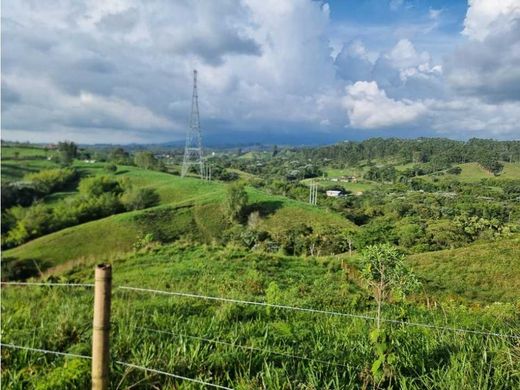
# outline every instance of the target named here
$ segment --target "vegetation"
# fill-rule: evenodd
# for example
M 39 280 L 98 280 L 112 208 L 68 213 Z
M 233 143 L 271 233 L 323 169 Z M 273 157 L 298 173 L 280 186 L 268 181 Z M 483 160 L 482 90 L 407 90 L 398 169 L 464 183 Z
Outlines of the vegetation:
M 231 222 L 236 221 L 240 221 L 243 215 L 245 208 L 247 204 L 247 193 L 244 184 L 239 183 L 229 185 L 226 192 L 226 196 L 224 205 L 226 213 Z
M 472 334 L 461 334 L 428 328 L 383 323 L 386 345 L 377 349 L 370 334 L 374 321 L 281 310 L 125 291 L 115 289 L 113 308 L 112 359 L 150 367 L 235 388 L 289 388 L 299 386 L 322 388 L 392 387 L 399 388 L 450 388 L 464 383 L 468 388 L 490 387 L 502 389 L 518 387 L 519 379 L 515 373 L 519 363 L 513 340 Z M 262 254 L 222 247 L 201 247 L 179 243 L 174 245 L 113 259 L 115 285 L 125 285 L 196 293 L 362 314 L 376 308 L 354 277 L 347 277 L 337 261 L 331 258 L 309 259 Z M 3 288 L 3 342 L 88 355 L 90 351 L 92 293 L 81 289 L 19 288 Z M 511 304 L 469 309 L 447 303 L 436 308 L 401 301 L 383 306 L 383 317 L 441 326 L 452 325 L 503 333 L 518 333 L 518 314 Z M 65 359 L 3 348 L 2 382 L 10 388 L 51 387 L 84 387 L 89 383 L 90 365 L 74 358 Z M 198 387 L 162 376 L 149 375 L 114 364 L 112 368 L 112 380 L 123 388 L 138 383 L 143 388 L 153 386 L 194 388 Z M 92 282 L 92 269 L 79 263 L 64 273 L 61 281 Z M 378 350 L 386 356 L 384 378 L 372 367 L 380 357 Z M 304 356 L 312 361 L 280 354 Z M 376 344 L 381 344 L 384 338 L 378 335 Z M 254 347 L 262 351 L 246 349 L 239 346 Z M 210 342 L 190 336 L 219 341 Z
M 44 148 L 21 144 L 2 144 L 2 186 L 2 280 L 92 282 L 92 264 L 107 261 L 114 264 L 114 284 L 194 293 L 347 313 L 340 316 L 141 293 L 114 290 L 112 349 L 113 358 L 229 387 L 245 389 L 438 388 L 519 388 L 517 339 L 441 329 L 460 328 L 518 336 L 520 319 L 520 271 L 520 157 L 518 141 L 473 140 L 462 142 L 440 139 L 399 140 L 374 139 L 316 148 L 261 147 L 210 151 L 206 163 L 212 170 L 212 181 L 178 176 L 183 150 L 91 147 L 79 148 L 70 142 Z M 90 351 L 92 297 L 86 290 L 11 286 L 2 288 L 2 342 L 88 355 Z M 2 382 L 9 388 L 82 388 L 89 385 L 89 363 L 82 360 L 48 356 L 2 348 Z M 189 383 L 113 365 L 113 380 L 122 388 L 199 388 Z M 318 207 L 308 204 L 310 180 L 318 184 Z M 327 197 L 328 189 L 342 190 L 343 196 Z

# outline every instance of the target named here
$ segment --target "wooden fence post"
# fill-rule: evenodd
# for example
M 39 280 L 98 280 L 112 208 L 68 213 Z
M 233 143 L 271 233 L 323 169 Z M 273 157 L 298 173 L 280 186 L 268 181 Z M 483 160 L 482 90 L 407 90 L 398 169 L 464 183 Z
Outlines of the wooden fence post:
M 111 264 L 98 264 L 95 269 L 94 315 L 93 320 L 92 355 L 92 390 L 107 390 L 109 383 L 109 361 L 110 357 L 109 348 L 110 324 L 111 290 L 112 279 L 111 274 Z

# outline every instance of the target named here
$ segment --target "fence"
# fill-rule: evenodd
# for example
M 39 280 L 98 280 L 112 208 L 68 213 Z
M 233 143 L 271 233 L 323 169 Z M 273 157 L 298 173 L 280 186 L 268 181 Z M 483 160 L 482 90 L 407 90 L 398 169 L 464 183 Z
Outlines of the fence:
M 110 342 L 110 320 L 112 285 L 111 265 L 101 264 L 95 268 L 95 283 L 49 283 L 27 282 L 1 282 L 2 285 L 28 286 L 75 287 L 94 288 L 94 305 L 92 351 L 92 356 L 82 355 L 22 346 L 6 343 L 0 343 L 0 347 L 24 350 L 39 353 L 73 357 L 91 360 L 92 374 L 92 390 L 106 390 L 109 384 Z M 121 290 L 183 297 L 187 298 L 266 307 L 294 311 L 375 321 L 378 319 L 372 316 L 309 308 L 255 301 L 251 301 L 182 292 L 167 291 L 129 286 L 116 286 L 115 288 Z M 348 367 L 348 365 L 308 357 L 250 346 L 242 345 L 185 334 L 180 334 L 152 328 L 135 326 L 135 328 L 161 334 L 167 334 L 172 336 L 190 338 L 212 343 L 231 346 L 255 352 L 259 352 L 308 361 L 325 365 Z M 381 321 L 391 324 L 420 327 L 445 331 L 471 334 L 484 336 L 508 338 L 520 341 L 520 335 L 491 332 L 483 330 L 476 330 L 390 319 L 381 319 Z M 231 388 L 176 374 L 117 360 L 114 360 L 116 364 L 185 381 L 196 383 L 206 386 L 221 389 L 231 389 Z

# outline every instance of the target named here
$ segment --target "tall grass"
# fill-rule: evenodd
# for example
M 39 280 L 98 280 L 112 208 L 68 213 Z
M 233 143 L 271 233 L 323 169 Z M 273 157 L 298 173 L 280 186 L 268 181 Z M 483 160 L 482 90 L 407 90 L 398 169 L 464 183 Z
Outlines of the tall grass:
M 373 380 L 371 366 L 375 358 L 375 349 L 368 336 L 374 324 L 366 320 L 161 295 L 114 289 L 113 297 L 111 353 L 114 361 L 119 360 L 239 389 L 346 389 L 378 386 Z M 349 280 L 333 259 L 308 259 L 249 253 L 241 250 L 177 244 L 152 251 L 120 258 L 114 261 L 114 285 L 127 285 L 287 304 L 353 313 L 370 314 L 374 306 L 362 287 Z M 436 330 L 420 327 L 386 324 L 392 348 L 397 357 L 380 386 L 413 389 L 511 389 L 520 386 L 520 351 L 518 343 L 512 339 Z M 89 355 L 91 338 L 92 291 L 84 288 L 10 287 L 2 289 L 2 342 Z M 2 353 L 2 382 L 8 389 L 85 388 L 89 382 L 89 362 L 3 348 Z M 508 305 L 471 308 L 449 303 L 433 311 L 408 301 L 385 306 L 385 317 L 409 321 L 518 334 L 520 330 L 518 308 Z M 121 366 L 113 363 L 111 378 L 115 388 L 164 388 L 199 389 L 198 385 Z M 63 274 L 63 280 L 75 282 L 92 281 L 92 270 L 79 266 Z M 255 347 L 260 351 L 239 346 Z

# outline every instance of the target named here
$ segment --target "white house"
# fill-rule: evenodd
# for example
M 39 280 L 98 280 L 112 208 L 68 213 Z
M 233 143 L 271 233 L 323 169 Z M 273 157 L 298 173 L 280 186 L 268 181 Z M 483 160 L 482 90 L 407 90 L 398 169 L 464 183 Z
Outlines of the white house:
M 326 193 L 327 196 L 330 197 L 339 197 L 342 193 L 342 191 L 338 190 L 327 190 Z

